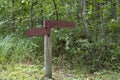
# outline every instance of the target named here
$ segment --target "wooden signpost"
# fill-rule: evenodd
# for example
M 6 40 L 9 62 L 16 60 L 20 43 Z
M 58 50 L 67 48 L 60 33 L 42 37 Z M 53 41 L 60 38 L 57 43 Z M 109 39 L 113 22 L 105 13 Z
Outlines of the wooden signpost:
M 50 35 L 50 29 L 48 28 L 38 28 L 34 29 L 31 29 L 26 32 L 26 35 L 30 37 L 35 36 L 39 36 Z
M 50 33 L 51 32 L 51 28 L 64 28 L 75 27 L 75 23 L 73 22 L 59 21 L 51 20 L 47 20 L 45 21 L 44 22 L 44 27 L 42 28 L 31 29 L 26 32 L 26 35 L 30 37 L 35 36 L 44 36 L 44 66 L 45 68 L 44 73 L 46 78 L 52 78 L 52 41 Z
M 75 25 L 75 23 L 74 22 L 70 22 L 60 21 L 50 20 L 46 20 L 45 23 L 45 27 L 52 28 L 65 28 L 74 27 Z

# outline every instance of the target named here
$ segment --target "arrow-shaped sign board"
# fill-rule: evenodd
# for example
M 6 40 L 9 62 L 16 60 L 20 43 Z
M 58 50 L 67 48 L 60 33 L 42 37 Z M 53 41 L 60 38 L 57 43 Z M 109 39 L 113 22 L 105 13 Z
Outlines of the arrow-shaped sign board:
M 45 23 L 45 27 L 52 28 L 64 28 L 75 27 L 75 23 L 73 22 L 60 21 L 50 20 L 46 20 Z
M 38 28 L 34 29 L 31 29 L 26 32 L 26 35 L 30 37 L 35 36 L 39 36 L 50 35 L 50 29 L 48 28 Z

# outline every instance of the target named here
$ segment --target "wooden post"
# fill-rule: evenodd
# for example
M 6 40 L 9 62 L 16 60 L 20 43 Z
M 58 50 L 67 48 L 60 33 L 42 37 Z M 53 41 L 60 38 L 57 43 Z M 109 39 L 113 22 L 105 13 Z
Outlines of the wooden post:
M 45 73 L 44 71 L 45 77 L 46 78 L 52 78 L 52 41 L 51 43 L 52 39 L 51 41 L 51 35 L 44 35 L 44 65 L 45 71 L 44 69 Z M 44 23 L 44 28 L 45 26 L 45 21 Z
M 45 78 L 47 78 L 50 79 L 48 78 L 52 79 L 52 41 L 50 31 L 51 33 L 50 29 L 51 31 L 51 28 L 59 28 L 74 27 L 75 25 L 75 23 L 73 22 L 57 21 L 51 20 L 47 20 L 45 21 L 44 22 L 44 28 L 41 28 L 31 29 L 26 32 L 26 35 L 30 37 L 35 36 L 44 36 L 44 65 L 45 71 L 44 69 Z

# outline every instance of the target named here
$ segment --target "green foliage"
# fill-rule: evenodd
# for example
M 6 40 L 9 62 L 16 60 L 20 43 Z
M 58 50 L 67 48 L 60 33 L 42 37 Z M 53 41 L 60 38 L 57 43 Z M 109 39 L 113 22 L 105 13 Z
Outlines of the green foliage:
M 32 61 L 35 59 L 42 59 L 43 61 L 43 38 L 26 38 L 25 33 L 27 29 L 32 28 L 30 25 L 31 23 L 33 26 L 33 28 L 39 27 L 43 27 L 43 21 L 47 19 L 52 20 L 57 20 L 72 21 L 76 23 L 76 28 L 74 29 L 58 29 L 60 30 L 53 29 L 52 37 L 53 39 L 52 43 L 53 45 L 53 57 L 61 57 L 65 56 L 63 60 L 63 58 L 61 58 L 61 62 L 66 60 L 70 62 L 72 67 L 77 67 L 86 66 L 90 69 L 88 70 L 93 72 L 104 68 L 107 69 L 120 70 L 119 64 L 120 58 L 120 35 L 119 37 L 120 31 L 120 4 L 119 6 L 120 1 L 116 0 L 63 0 L 55 0 L 55 4 L 52 0 L 14 0 L 14 2 L 9 2 L 12 0 L 1 0 L 0 3 L 0 63 L 13 62 Z M 59 60 L 55 58 L 54 60 L 56 60 L 59 64 Z M 15 36 L 11 35 L 8 35 L 12 33 Z M 82 1 L 86 1 L 85 2 L 84 5 Z M 88 34 L 88 37 L 86 37 L 86 34 Z M 85 32 L 88 31 L 88 33 Z
M 3 66 L 0 65 L 0 80 L 19 80 L 17 79 L 22 80 L 39 80 L 43 77 L 44 73 L 43 69 L 43 65 L 38 65 L 40 66 L 33 64 L 24 64 L 18 63 L 20 64 L 16 64 L 12 66 L 11 65 L 7 66 L 7 70 L 4 69 Z M 95 80 L 119 80 L 120 78 L 120 73 L 106 70 L 102 70 L 98 72 L 94 72 L 93 74 L 88 74 L 83 72 L 83 70 L 79 70 L 75 71 L 66 69 L 62 69 L 62 71 L 54 68 L 53 77 L 56 80 L 88 80 L 86 79 Z
M 36 47 L 36 45 L 31 42 L 31 41 L 24 38 L 25 39 L 21 39 L 17 37 L 15 37 L 11 35 L 9 36 L 7 36 L 4 38 L 1 37 L 0 40 L 0 63 L 4 63 L 10 61 L 15 62 L 19 62 L 27 60 L 30 60 L 34 58 L 33 52 L 34 54 L 32 47 Z
M 27 79 L 32 80 L 37 80 L 41 78 L 43 74 L 42 66 L 34 65 L 28 64 L 30 65 L 22 64 L 16 64 L 13 66 L 9 66 L 11 65 L 7 66 L 7 70 L 5 70 L 1 68 L 0 69 L 1 70 L 2 70 L 0 73 L 0 80 L 5 80 L 3 79 L 10 80 L 19 80 L 17 79 L 22 80 L 29 80 Z
M 118 22 L 114 22 L 110 24 L 109 29 L 110 31 L 115 33 L 119 33 L 120 29 L 120 26 L 116 23 Z

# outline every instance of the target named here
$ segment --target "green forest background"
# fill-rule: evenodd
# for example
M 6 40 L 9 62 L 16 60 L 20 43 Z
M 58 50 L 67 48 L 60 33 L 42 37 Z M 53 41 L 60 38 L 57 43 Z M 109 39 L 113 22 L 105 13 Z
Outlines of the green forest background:
M 67 21 L 71 21 L 76 23 L 76 27 L 71 29 L 52 29 L 52 44 L 53 64 L 61 67 L 65 66 L 70 69 L 76 69 L 81 70 L 83 67 L 89 73 L 93 73 L 104 69 L 106 70 L 110 70 L 118 72 L 120 71 L 120 0 L 0 0 L 0 65 L 5 67 L 9 65 L 13 65 L 17 63 L 21 63 L 38 64 L 36 65 L 42 64 L 43 66 L 44 51 L 43 53 L 44 45 L 43 47 L 44 38 L 42 37 L 27 37 L 25 34 L 26 31 L 31 28 L 43 27 L 43 24 L 44 20 L 54 20 Z

